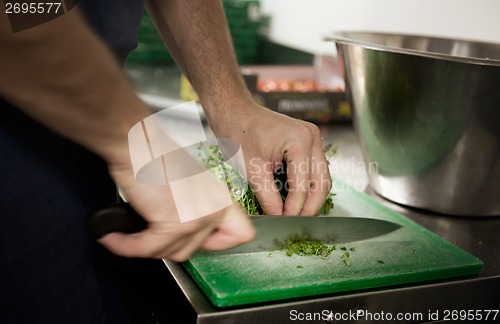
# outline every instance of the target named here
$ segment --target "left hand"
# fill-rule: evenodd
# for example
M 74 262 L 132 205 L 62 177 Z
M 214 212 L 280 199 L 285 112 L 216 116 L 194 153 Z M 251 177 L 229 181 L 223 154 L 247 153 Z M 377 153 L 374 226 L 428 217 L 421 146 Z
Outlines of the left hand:
M 319 128 L 312 123 L 296 119 L 270 110 L 253 102 L 247 104 L 243 107 L 233 107 L 225 114 L 219 114 L 215 123 L 211 123 L 212 129 L 217 137 L 229 137 L 238 141 L 242 147 L 249 185 L 254 192 L 265 214 L 272 215 L 291 215 L 312 216 L 318 213 L 331 189 L 332 183 L 327 161 L 323 149 Z M 283 161 L 287 163 L 288 194 L 284 204 L 276 185 L 273 176 Z

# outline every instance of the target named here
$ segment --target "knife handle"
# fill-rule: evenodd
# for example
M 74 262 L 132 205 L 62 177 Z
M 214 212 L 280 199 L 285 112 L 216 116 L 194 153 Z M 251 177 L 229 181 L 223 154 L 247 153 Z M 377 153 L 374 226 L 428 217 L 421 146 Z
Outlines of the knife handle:
M 93 212 L 90 218 L 90 230 L 93 236 L 98 239 L 107 234 L 114 232 L 118 232 L 128 234 L 139 232 L 147 228 L 147 223 L 127 202 L 122 202 L 118 203 L 115 203 L 108 205 Z

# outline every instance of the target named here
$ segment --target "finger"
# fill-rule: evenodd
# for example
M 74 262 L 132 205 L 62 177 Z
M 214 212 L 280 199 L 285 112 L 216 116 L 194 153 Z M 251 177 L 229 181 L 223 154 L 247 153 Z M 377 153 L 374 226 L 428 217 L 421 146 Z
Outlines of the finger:
M 320 143 L 318 150 L 318 145 L 315 146 L 314 153 L 311 159 L 311 177 L 309 193 L 300 214 L 302 216 L 312 216 L 317 215 L 318 212 L 324 204 L 332 186 L 331 176 L 329 170 L 328 164 Z
M 185 231 L 175 243 L 170 243 L 170 247 L 159 252 L 154 255 L 158 258 L 167 259 L 177 262 L 182 262 L 187 260 L 195 252 L 199 250 L 208 237 L 215 231 L 222 221 L 222 214 L 220 211 L 215 213 L 202 217 L 180 225 L 179 227 Z M 176 244 L 177 242 L 181 242 L 181 244 Z M 162 234 L 160 230 L 160 235 Z
M 217 229 L 215 223 L 211 223 L 210 226 L 203 227 L 202 229 L 189 237 L 185 240 L 185 244 L 179 249 L 173 253 L 171 252 L 167 254 L 159 254 L 164 259 L 168 259 L 177 262 L 181 262 L 185 261 L 190 258 L 192 254 L 201 248 L 203 244 L 210 235 L 212 233 Z
M 248 181 L 252 190 L 255 194 L 264 213 L 268 215 L 283 215 L 283 201 L 275 182 L 274 177 L 274 170 L 270 163 L 260 163 L 253 161 L 256 163 L 251 163 L 254 169 L 249 171 L 249 179 Z
M 287 163 L 287 175 L 288 193 L 285 202 L 283 215 L 299 215 L 302 210 L 308 195 L 310 183 L 310 164 L 309 151 L 300 147 L 295 147 L 294 149 L 290 149 L 285 156 L 285 160 Z
M 203 242 L 206 238 L 216 227 L 219 223 L 209 222 L 202 222 L 198 220 L 195 222 L 180 224 L 166 224 L 162 223 L 156 224 L 150 224 L 150 228 L 142 232 L 133 234 L 111 233 L 99 239 L 99 242 L 115 254 L 127 257 L 152 258 L 167 258 L 176 261 L 182 261 L 188 258 Z
M 217 227 L 220 223 L 222 218 L 222 214 L 218 212 L 179 225 L 175 230 L 176 238 L 172 241 L 172 240 L 160 250 L 155 253 L 153 257 L 157 258 L 168 259 L 173 261 L 180 262 L 187 260 L 192 254 L 198 250 L 206 239 Z M 157 241 L 165 237 L 161 227 L 158 230 L 159 237 L 154 237 Z
M 237 206 L 233 205 L 226 210 L 222 221 L 215 232 L 212 233 L 205 241 L 201 247 L 207 250 L 215 250 L 213 251 L 228 249 L 249 241 L 255 237 L 255 230 L 248 216 Z
M 141 258 L 147 258 L 152 257 L 152 254 L 160 249 L 158 245 L 158 241 L 147 239 L 146 231 L 132 234 L 126 234 L 115 232 L 107 234 L 97 241 L 114 254 L 126 257 Z

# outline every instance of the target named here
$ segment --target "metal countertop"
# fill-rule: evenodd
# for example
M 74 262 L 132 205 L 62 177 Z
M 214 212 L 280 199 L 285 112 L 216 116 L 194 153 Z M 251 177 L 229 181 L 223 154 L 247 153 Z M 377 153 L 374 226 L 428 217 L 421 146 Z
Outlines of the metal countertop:
M 355 322 L 376 322 L 375 316 L 379 316 L 383 312 L 394 319 L 399 314 L 414 317 L 407 322 L 437 322 L 429 315 L 438 312 L 442 316 L 457 314 L 451 311 L 500 309 L 500 301 L 497 296 L 500 289 L 500 218 L 492 217 L 473 218 L 453 217 L 407 207 L 393 203 L 379 196 L 370 189 L 363 167 L 361 153 L 356 135 L 350 124 L 333 124 L 321 126 L 324 143 L 332 143 L 338 146 L 338 152 L 331 166 L 332 176 L 340 178 L 358 190 L 364 191 L 386 206 L 406 216 L 452 243 L 484 261 L 484 270 L 479 276 L 437 281 L 336 294 L 223 309 L 213 306 L 182 266 L 173 262 L 165 261 L 166 266 L 179 286 L 185 299 L 191 306 L 197 323 L 278 323 L 297 322 L 297 316 L 332 311 L 339 314 L 346 314 L 363 310 L 372 314 L 371 318 L 366 315 Z M 322 315 L 320 320 L 303 322 L 324 323 L 326 319 Z M 499 313 L 496 320 L 500 320 Z M 406 322 L 400 320 L 393 322 Z
M 178 303 L 188 306 L 183 308 L 183 323 L 286 323 L 291 322 L 320 323 L 329 322 L 323 315 L 319 320 L 302 321 L 292 315 L 324 314 L 323 312 L 346 315 L 364 311 L 366 316 L 354 321 L 352 316 L 342 322 L 388 322 L 439 322 L 433 315 L 438 314 L 439 320 L 444 320 L 446 315 L 451 320 L 453 315 L 460 316 L 460 311 L 480 311 L 489 309 L 496 310 L 500 309 L 500 300 L 497 295 L 500 289 L 500 217 L 453 217 L 407 207 L 389 201 L 379 196 L 369 188 L 357 137 L 351 124 L 331 124 L 320 126 L 324 143 L 332 143 L 339 148 L 331 163 L 330 168 L 333 177 L 337 177 L 358 190 L 366 192 L 384 205 L 406 216 L 452 243 L 484 261 L 484 271 L 477 276 L 412 284 L 283 301 L 221 309 L 212 305 L 181 265 L 170 261 L 164 261 L 167 269 L 165 276 L 170 273 L 178 288 L 165 292 L 171 298 L 178 298 Z M 155 67 L 144 67 L 139 65 L 129 67 L 128 72 L 141 97 L 156 110 L 161 109 L 183 102 L 178 99 L 179 83 L 179 72 L 176 68 L 159 69 Z M 414 318 L 406 320 L 395 319 L 398 314 Z M 500 313 L 495 318 L 500 321 Z

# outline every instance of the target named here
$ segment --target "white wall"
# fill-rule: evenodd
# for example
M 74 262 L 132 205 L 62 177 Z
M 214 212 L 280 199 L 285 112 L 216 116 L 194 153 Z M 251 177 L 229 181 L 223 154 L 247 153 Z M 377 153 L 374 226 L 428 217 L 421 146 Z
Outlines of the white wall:
M 315 54 L 335 54 L 334 44 L 322 41 L 322 36 L 330 31 L 344 29 L 414 33 L 441 36 L 457 37 L 467 39 L 500 43 L 500 0 L 308 0 L 261 0 L 261 10 L 263 14 L 270 15 L 271 21 L 268 33 L 269 37 L 273 42 Z

